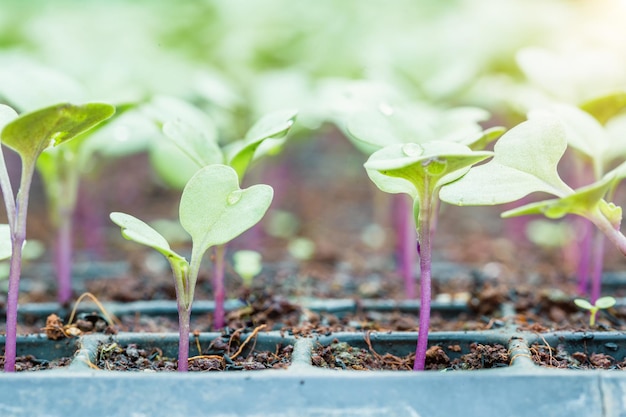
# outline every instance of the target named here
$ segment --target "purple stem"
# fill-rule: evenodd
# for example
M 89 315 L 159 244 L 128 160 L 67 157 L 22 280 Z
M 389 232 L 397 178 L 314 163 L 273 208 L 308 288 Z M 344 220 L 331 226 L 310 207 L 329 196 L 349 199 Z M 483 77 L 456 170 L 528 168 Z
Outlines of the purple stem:
M 72 255 L 72 224 L 71 213 L 60 213 L 60 223 L 57 231 L 56 244 L 54 250 L 54 258 L 57 277 L 57 297 L 60 304 L 64 306 L 68 305 L 72 297 L 71 275 Z
M 404 283 L 405 295 L 407 299 L 416 299 L 415 273 L 415 266 L 417 254 L 414 249 L 417 238 L 416 228 L 413 225 L 413 202 L 403 194 L 394 195 L 394 213 L 397 238 L 397 257 L 399 261 L 399 273 L 403 279 Z
M 9 287 L 7 296 L 6 311 L 5 363 L 4 368 L 5 372 L 15 372 L 16 355 L 17 319 L 18 300 L 22 261 L 22 250 L 26 235 L 26 224 L 28 207 L 29 195 L 35 164 L 22 161 L 22 170 L 19 189 L 14 207 L 11 203 L 7 203 L 7 216 L 13 216 L 13 220 L 9 222 L 11 227 L 12 253 L 10 265 L 9 280 Z M 8 191 L 3 189 L 3 194 L 6 199 L 9 195 Z M 3 181 L 3 188 L 6 186 Z
M 24 240 L 13 234 L 12 251 L 13 249 L 10 265 L 9 288 L 8 288 L 6 312 L 6 330 L 5 353 L 5 361 L 4 368 L 5 372 L 15 372 L 16 354 L 17 320 L 17 313 L 19 290 L 19 283 L 21 271 L 22 247 Z
M 413 370 L 420 371 L 425 369 L 426 352 L 428 347 L 428 337 L 430 321 L 431 301 L 431 294 L 432 290 L 431 279 L 431 267 L 432 235 L 431 222 L 436 214 L 432 210 L 432 196 L 424 195 L 420 202 L 420 212 L 418 228 L 419 247 L 420 257 L 420 281 L 421 285 L 420 296 L 420 306 L 418 338 L 416 348 L 416 355 Z M 427 183 L 425 187 L 428 190 Z
M 603 270 L 605 246 L 606 240 L 604 235 L 598 230 L 596 230 L 593 239 L 594 243 L 593 248 L 593 262 L 591 272 L 592 281 L 590 299 L 591 303 L 594 304 L 601 294 L 602 274 Z
M 594 228 L 592 223 L 585 218 L 579 217 L 575 219 L 582 238 L 573 243 L 578 246 L 578 263 L 577 267 L 578 289 L 577 287 L 578 294 L 583 295 L 587 294 L 588 290 L 588 280 L 590 269 L 592 245 L 593 240 L 592 236 Z
M 185 308 L 179 304 L 178 306 L 179 310 L 179 339 L 178 366 L 177 370 L 180 372 L 187 372 L 188 370 L 189 347 L 190 333 L 190 323 L 191 305 L 189 308 Z
M 225 298 L 224 281 L 224 261 L 226 246 L 224 245 L 218 245 L 214 247 L 214 272 L 213 287 L 215 308 L 214 313 L 214 320 L 213 327 L 215 331 L 223 328 L 225 324 L 225 319 L 224 302 Z

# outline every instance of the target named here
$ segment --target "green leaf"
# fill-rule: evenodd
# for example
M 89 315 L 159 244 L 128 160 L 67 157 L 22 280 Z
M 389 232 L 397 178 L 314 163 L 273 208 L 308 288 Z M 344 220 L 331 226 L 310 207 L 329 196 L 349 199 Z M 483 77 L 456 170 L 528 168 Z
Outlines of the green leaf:
M 267 154 L 277 147 L 281 146 L 294 123 L 298 112 L 294 110 L 283 110 L 271 113 L 261 118 L 258 122 L 253 125 L 247 133 L 245 139 L 234 143 L 229 147 L 225 151 L 227 155 L 227 162 L 237 173 L 240 178 L 243 178 L 251 162 Z
M 598 298 L 595 303 L 595 306 L 600 309 L 607 309 L 613 307 L 616 303 L 616 299 L 613 297 L 609 296 L 605 296 L 605 297 Z
M 452 142 L 433 141 L 421 144 L 411 143 L 389 145 L 372 154 L 364 166 L 368 171 L 371 179 L 381 190 L 394 193 L 401 192 L 406 192 L 414 198 L 424 192 L 429 192 L 434 189 L 465 174 L 468 167 L 491 156 L 491 152 L 476 152 L 463 145 Z M 392 181 L 377 175 L 371 175 L 369 171 L 377 171 L 388 177 L 392 177 Z M 426 190 L 426 176 L 431 189 Z M 407 185 L 412 184 L 414 191 Z
M 2 131 L 1 136 L 2 142 L 17 152 L 26 163 L 34 163 L 41 152 L 49 146 L 56 146 L 86 131 L 114 114 L 115 109 L 112 105 L 97 103 L 90 103 L 83 105 L 60 104 L 22 115 L 7 124 Z
M 514 201 L 534 192 L 544 192 L 559 196 L 565 196 L 573 191 L 560 178 L 557 171 L 557 165 L 567 147 L 564 130 L 559 122 L 551 118 L 536 117 L 520 124 L 507 132 L 499 139 L 494 148 L 494 158 L 485 164 L 474 167 L 462 178 L 443 187 L 440 193 L 441 200 L 458 205 L 493 205 Z
M 12 242 L 10 228 L 9 224 L 0 224 L 0 260 L 9 259 L 12 255 Z
M 487 145 L 498 138 L 507 130 L 503 127 L 492 127 L 467 138 L 461 143 L 473 150 L 480 150 L 484 149 Z
M 529 113 L 529 119 L 536 117 L 551 117 L 560 121 L 563 126 L 567 143 L 575 149 L 592 159 L 597 163 L 602 164 L 602 158 L 605 152 L 610 145 L 608 134 L 600 123 L 588 113 L 575 106 L 562 104 L 555 104 L 546 109 L 536 110 Z
M 594 307 L 589 301 L 582 299 L 575 299 L 574 302 L 578 307 L 586 310 L 590 310 L 594 309 Z
M 473 138 L 476 142 L 476 136 L 482 132 L 482 128 L 477 122 L 488 119 L 489 113 L 481 109 L 470 107 L 463 107 L 443 110 L 415 104 L 411 105 L 393 106 L 382 102 L 378 108 L 360 111 L 351 116 L 347 123 L 347 129 L 352 138 L 376 148 L 398 143 L 416 143 L 420 144 L 432 141 L 438 141 L 463 143 Z
M 201 131 L 192 125 L 179 120 L 164 123 L 163 133 L 196 165 L 196 170 L 208 165 L 224 162 L 224 157 L 216 140 L 212 132 Z
M 1 132 L 4 127 L 4 126 L 14 119 L 18 117 L 18 115 L 16 111 L 10 107 L 6 105 L 2 104 L 0 104 L 0 130 Z
M 529 204 L 502 213 L 502 217 L 511 217 L 532 214 L 542 214 L 549 218 L 554 219 L 561 218 L 568 214 L 575 214 L 586 217 L 601 203 L 602 199 L 612 184 L 612 178 L 606 177 L 601 180 L 588 186 L 582 187 L 564 197 L 556 199 L 551 199 L 539 202 Z
M 149 225 L 133 216 L 119 212 L 114 212 L 110 214 L 110 219 L 116 224 L 122 228 L 121 232 L 124 238 L 152 248 L 158 251 L 167 257 L 182 258 L 171 249 L 166 239 Z
M 604 125 L 612 118 L 621 112 L 626 108 L 626 92 L 615 92 L 610 94 L 587 101 L 580 106 L 582 110 L 592 115 L 600 124 Z
M 273 193 L 272 187 L 265 185 L 255 185 L 245 189 L 239 188 L 237 172 L 230 167 L 223 165 L 210 165 L 199 170 L 190 180 L 184 189 L 180 204 L 179 215 L 182 226 L 192 237 L 194 248 L 204 252 L 211 246 L 225 244 L 259 222 L 271 204 Z

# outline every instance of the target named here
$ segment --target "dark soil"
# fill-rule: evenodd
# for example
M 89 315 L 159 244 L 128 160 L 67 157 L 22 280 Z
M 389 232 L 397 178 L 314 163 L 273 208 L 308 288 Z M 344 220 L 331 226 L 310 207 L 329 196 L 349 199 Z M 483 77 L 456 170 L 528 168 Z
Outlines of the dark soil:
M 31 355 L 24 356 L 16 357 L 16 363 L 15 368 L 16 372 L 37 371 L 61 368 L 68 366 L 73 358 L 68 357 L 60 358 L 52 360 L 38 359 Z M 0 359 L 0 369 L 3 369 L 4 365 L 4 355 Z
M 246 342 L 240 338 L 241 333 L 239 332 L 228 337 L 224 336 L 213 341 L 206 349 L 201 350 L 203 354 L 189 358 L 189 370 L 202 372 L 211 371 L 228 371 L 278 369 L 285 369 L 290 365 L 293 346 L 276 346 L 276 351 L 259 351 L 246 349 L 241 352 L 240 347 Z M 177 371 L 178 359 L 165 356 L 160 348 L 143 348 L 134 344 L 120 346 L 116 342 L 99 345 L 96 364 L 99 369 L 110 370 L 133 371 Z M 254 336 L 251 337 L 248 344 L 254 347 Z
M 402 357 L 387 353 L 382 355 L 376 352 L 371 346 L 367 349 L 353 347 L 347 343 L 335 341 L 327 346 L 318 345 L 312 354 L 313 365 L 318 367 L 342 370 L 412 370 L 415 357 L 414 352 Z M 428 349 L 426 359 L 426 370 L 473 370 L 508 366 L 509 362 L 508 350 L 503 345 L 484 345 L 475 343 L 470 346 L 471 352 L 451 360 L 447 354 L 451 352 L 459 352 L 462 348 L 457 345 L 443 347 L 439 346 L 432 346 Z
M 569 353 L 562 344 L 554 347 L 544 344 L 533 344 L 530 349 L 532 358 L 535 363 L 541 366 L 565 369 L 608 369 L 619 370 L 626 369 L 626 359 L 619 361 L 607 354 L 601 353 L 589 353 L 579 352 Z

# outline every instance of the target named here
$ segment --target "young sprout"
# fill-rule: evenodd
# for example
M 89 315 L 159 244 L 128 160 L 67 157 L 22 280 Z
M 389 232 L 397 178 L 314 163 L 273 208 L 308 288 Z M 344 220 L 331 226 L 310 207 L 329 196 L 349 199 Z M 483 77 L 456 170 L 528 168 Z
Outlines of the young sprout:
M 173 271 L 179 315 L 179 342 L 178 371 L 188 371 L 190 317 L 195 289 L 202 258 L 209 248 L 215 247 L 220 248 L 233 239 L 259 222 L 269 207 L 273 196 L 273 190 L 270 186 L 261 184 L 244 189 L 239 188 L 239 179 L 234 169 L 224 165 L 216 164 L 203 167 L 192 177 L 184 188 L 179 207 L 179 218 L 182 226 L 192 238 L 192 251 L 190 261 L 173 251 L 165 238 L 155 230 L 142 221 L 130 215 L 117 212 L 111 213 L 110 219 L 120 227 L 125 238 L 155 249 L 166 257 Z M 224 256 L 216 258 L 215 262 L 220 262 Z
M 5 357 L 5 371 L 13 372 L 15 368 L 18 296 L 22 262 L 22 251 L 26 236 L 26 223 L 30 188 L 37 160 L 43 151 L 50 147 L 60 145 L 95 126 L 113 115 L 116 109 L 111 105 L 98 103 L 89 103 L 84 105 L 60 104 L 18 116 L 8 106 L 0 105 L 0 127 L 4 126 L 0 134 L 2 143 L 18 153 L 21 159 L 22 167 L 19 188 L 16 196 L 14 195 L 4 158 L 0 150 L 0 185 L 3 194 L 11 236 L 11 259 L 7 305 Z
M 439 191 L 442 186 L 461 177 L 468 171 L 470 166 L 492 156 L 491 152 L 481 151 L 473 151 L 467 146 L 453 142 L 432 141 L 421 144 L 413 143 L 400 143 L 387 146 L 372 154 L 364 165 L 371 179 L 381 190 L 391 193 L 407 193 L 413 198 L 413 211 L 418 240 L 417 251 L 420 258 L 421 284 L 419 329 L 414 370 L 424 370 L 430 320 L 431 286 L 431 258 L 432 240 L 437 217 Z
M 262 257 L 259 252 L 251 250 L 239 250 L 233 254 L 233 268 L 241 277 L 245 286 L 249 288 L 251 287 L 253 279 L 262 271 Z
M 504 212 L 502 217 L 509 217 L 532 214 L 541 214 L 550 219 L 559 219 L 568 214 L 574 214 L 586 218 L 598 228 L 622 253 L 626 256 L 626 237 L 620 231 L 622 209 L 614 204 L 606 201 L 605 197 L 612 197 L 614 190 L 622 179 L 626 177 L 626 162 L 620 165 L 589 185 L 576 189 L 571 188 L 559 175 L 557 167 L 568 145 L 568 137 L 572 136 L 571 125 L 552 115 L 541 112 L 531 114 L 528 120 L 516 126 L 499 139 L 494 148 L 494 158 L 485 164 L 472 168 L 466 176 L 443 187 L 440 195 L 442 200 L 456 205 L 492 205 L 512 202 L 532 193 L 541 192 L 550 194 L 556 197 L 533 203 Z M 599 295 L 600 285 L 598 277 L 591 294 L 591 300 L 595 301 Z M 599 241 L 595 248 L 600 248 L 595 257 L 596 262 L 602 257 L 602 246 Z
M 155 108 L 151 110 L 158 123 L 163 123 L 162 130 L 168 140 L 156 141 L 154 146 L 150 151 L 151 162 L 157 171 L 168 184 L 177 185 L 184 184 L 193 173 L 205 166 L 213 164 L 222 164 L 232 167 L 242 182 L 250 165 L 258 159 L 277 151 L 284 143 L 297 115 L 296 110 L 283 110 L 270 113 L 264 116 L 249 129 L 244 138 L 220 147 L 216 128 L 202 112 L 187 103 L 175 100 L 162 100 L 155 102 Z M 224 281 L 224 260 L 226 249 L 225 245 L 216 245 L 214 249 L 214 262 L 213 290 L 216 307 L 215 312 L 214 329 L 221 329 L 224 325 L 224 302 L 225 298 Z
M 610 296 L 605 296 L 597 299 L 593 305 L 588 301 L 584 299 L 575 299 L 574 302 L 578 307 L 589 311 L 590 313 L 589 325 L 591 327 L 595 326 L 597 312 L 601 309 L 606 309 L 610 308 L 616 304 L 616 299 Z

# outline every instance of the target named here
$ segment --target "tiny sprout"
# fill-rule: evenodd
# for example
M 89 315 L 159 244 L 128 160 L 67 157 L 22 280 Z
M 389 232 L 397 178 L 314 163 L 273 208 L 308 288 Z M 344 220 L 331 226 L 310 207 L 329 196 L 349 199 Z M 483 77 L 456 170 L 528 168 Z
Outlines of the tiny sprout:
M 297 259 L 302 261 L 311 259 L 315 252 L 316 247 L 314 242 L 308 238 L 302 237 L 296 237 L 289 242 L 287 249 L 291 256 Z
M 606 309 L 610 308 L 615 305 L 616 301 L 615 297 L 608 296 L 597 299 L 593 305 L 588 301 L 584 299 L 575 299 L 574 303 L 580 308 L 590 311 L 590 316 L 589 323 L 590 327 L 595 326 L 596 317 L 597 313 L 600 309 Z
M 256 276 L 262 271 L 262 257 L 260 253 L 252 250 L 239 250 L 233 254 L 234 270 L 242 277 L 245 287 L 250 287 L 255 276 Z

